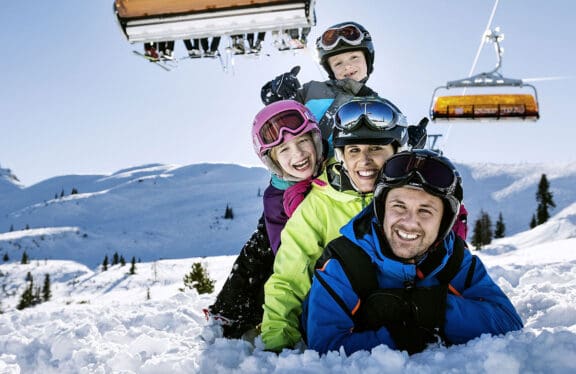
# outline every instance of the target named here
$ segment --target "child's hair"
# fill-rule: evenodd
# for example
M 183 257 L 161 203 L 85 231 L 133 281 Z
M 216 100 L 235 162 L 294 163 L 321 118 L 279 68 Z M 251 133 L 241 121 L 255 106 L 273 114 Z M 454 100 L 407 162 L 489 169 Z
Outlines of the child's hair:
M 255 152 L 269 170 L 280 178 L 291 181 L 298 181 L 300 180 L 284 172 L 277 162 L 274 161 L 269 152 L 277 146 L 306 133 L 310 133 L 312 139 L 315 147 L 317 163 L 315 170 L 315 175 L 320 169 L 323 161 L 322 142 L 321 134 L 316 120 L 308 108 L 296 101 L 292 100 L 281 100 L 266 106 L 255 116 L 252 129 L 252 138 Z

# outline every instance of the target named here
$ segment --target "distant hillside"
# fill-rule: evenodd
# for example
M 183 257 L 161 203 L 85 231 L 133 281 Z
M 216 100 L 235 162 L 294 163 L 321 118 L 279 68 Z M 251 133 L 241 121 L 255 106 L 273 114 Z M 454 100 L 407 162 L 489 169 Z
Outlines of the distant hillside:
M 29 187 L 24 187 L 4 169 L 0 179 L 0 255 L 7 253 L 12 260 L 19 260 L 24 250 L 34 259 L 74 260 L 94 269 L 106 256 L 118 252 L 128 260 L 133 256 L 143 261 L 237 254 L 254 229 L 262 208 L 261 194 L 269 183 L 269 173 L 263 168 L 251 168 L 227 164 L 199 164 L 183 166 L 153 164 L 121 170 L 111 175 L 61 176 L 49 179 Z M 542 173 L 547 175 L 557 207 L 550 212 L 554 215 L 576 202 L 576 163 L 560 165 L 537 165 L 533 164 L 503 165 L 489 164 L 457 165 L 463 177 L 466 207 L 470 213 L 469 222 L 470 234 L 481 209 L 489 213 L 494 224 L 502 211 L 508 236 L 527 230 L 532 215 L 536 209 L 535 193 Z M 223 219 L 226 206 L 231 206 L 234 216 L 233 220 Z
M 32 258 L 65 259 L 77 261 L 92 268 L 101 262 L 105 254 L 119 253 L 128 259 L 133 256 L 144 261 L 166 258 L 183 258 L 237 253 L 255 227 L 262 208 L 261 194 L 268 183 L 270 174 L 264 169 L 221 164 L 200 164 L 181 167 L 165 165 L 151 165 L 123 170 L 109 176 L 63 176 L 50 179 L 28 188 L 14 190 L 1 186 L 0 195 L 10 195 L 10 201 L 1 208 L 0 231 L 0 254 L 8 253 L 11 258 L 20 258 L 24 248 Z M 228 221 L 223 218 L 227 204 L 232 208 L 234 219 Z M 71 196 L 72 189 L 79 192 Z

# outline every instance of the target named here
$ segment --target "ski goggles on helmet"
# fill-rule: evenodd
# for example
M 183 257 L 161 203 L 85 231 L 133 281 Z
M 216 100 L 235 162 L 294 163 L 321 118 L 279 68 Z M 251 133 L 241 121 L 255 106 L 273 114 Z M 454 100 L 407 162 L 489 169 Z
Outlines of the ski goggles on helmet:
M 308 117 L 305 113 L 295 110 L 291 110 L 289 111 L 283 112 L 267 120 L 261 127 L 257 133 L 258 140 L 262 146 L 270 148 L 282 143 L 284 134 L 286 132 L 293 134 L 297 134 L 302 131 L 308 126 L 309 122 L 314 122 L 313 119 Z
M 335 28 L 331 28 L 325 31 L 322 35 L 319 40 L 319 45 L 322 49 L 326 50 L 330 50 L 336 47 L 339 41 L 342 40 L 351 45 L 360 45 L 365 37 L 365 33 L 356 26 L 352 24 L 342 26 Z
M 400 124 L 404 124 L 405 120 L 403 114 L 394 106 L 384 101 L 359 100 L 361 101 L 350 101 L 340 107 L 337 112 L 335 118 L 335 126 L 341 130 L 348 132 L 353 130 L 363 123 L 376 130 L 389 130 Z
M 454 194 L 457 185 L 460 177 L 458 173 L 453 166 L 443 161 L 430 151 L 418 151 L 414 152 L 404 152 L 394 155 L 387 160 L 382 170 L 382 180 L 391 187 L 410 184 L 411 180 L 417 175 L 421 182 L 417 184 L 422 186 L 425 190 L 429 190 L 431 193 L 443 196 Z

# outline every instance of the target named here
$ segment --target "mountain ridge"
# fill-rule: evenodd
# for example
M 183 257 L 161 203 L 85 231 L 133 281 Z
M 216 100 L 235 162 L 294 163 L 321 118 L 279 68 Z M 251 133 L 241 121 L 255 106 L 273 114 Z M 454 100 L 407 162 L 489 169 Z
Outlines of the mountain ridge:
M 177 165 L 151 164 L 126 168 L 108 175 L 57 176 L 27 187 L 20 185 L 15 177 L 4 178 L 0 188 L 0 254 L 7 253 L 12 260 L 18 260 L 24 250 L 34 259 L 64 259 L 76 261 L 93 268 L 101 262 L 104 256 L 118 252 L 126 258 L 135 257 L 144 261 L 152 261 L 164 258 L 183 258 L 237 254 L 254 229 L 262 210 L 262 194 L 269 182 L 270 174 L 262 167 L 249 167 L 232 164 L 201 163 L 182 166 Z M 494 224 L 499 213 L 503 214 L 508 236 L 527 230 L 532 215 L 536 210 L 535 194 L 541 175 L 546 173 L 557 207 L 551 211 L 552 217 L 576 202 L 576 163 L 558 164 L 456 164 L 463 178 L 465 206 L 469 212 L 469 239 L 472 234 L 473 225 L 481 211 L 488 212 Z M 227 205 L 232 208 L 235 217 L 231 220 L 223 218 Z M 3 169 L 3 176 L 12 174 Z M 72 189 L 76 189 L 79 193 L 71 194 Z

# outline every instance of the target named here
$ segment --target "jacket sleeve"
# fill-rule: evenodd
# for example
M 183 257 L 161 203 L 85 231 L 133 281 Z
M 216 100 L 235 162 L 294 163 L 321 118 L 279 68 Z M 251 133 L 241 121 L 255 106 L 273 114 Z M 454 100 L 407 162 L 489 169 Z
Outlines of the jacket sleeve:
M 302 309 L 302 303 L 310 287 L 313 268 L 322 251 L 324 245 L 326 218 L 318 217 L 314 209 L 314 203 L 307 202 L 307 198 L 288 221 L 281 235 L 281 244 L 276 256 L 274 264 L 274 272 L 265 285 L 265 295 L 264 314 L 262 324 L 262 338 L 267 350 L 280 351 L 284 348 L 293 347 L 301 338 L 299 326 L 299 320 Z
M 488 274 L 484 265 L 477 256 L 469 288 L 464 287 L 472 261 L 472 255 L 467 251 L 459 273 L 454 277 L 452 285 L 462 292 L 462 297 L 449 294 L 447 304 L 445 331 L 447 339 L 454 344 L 461 344 L 487 333 L 494 335 L 504 334 L 511 331 L 522 329 L 523 323 L 510 300 Z
M 281 233 L 288 219 L 283 207 L 283 197 L 284 191 L 275 188 L 270 185 L 264 192 L 263 201 L 264 199 L 264 218 L 266 226 L 266 229 L 269 240 L 270 246 L 275 255 L 280 245 L 281 237 Z
M 369 350 L 381 344 L 385 344 L 394 350 L 396 346 L 387 329 L 383 327 L 377 330 L 371 331 L 354 332 L 354 323 L 350 316 L 350 312 L 356 308 L 359 300 L 337 259 L 330 259 L 322 269 L 318 269 L 314 275 L 307 305 L 308 311 L 306 322 L 307 343 L 310 348 L 322 353 L 334 350 L 339 350 L 342 346 L 348 355 L 359 350 Z

